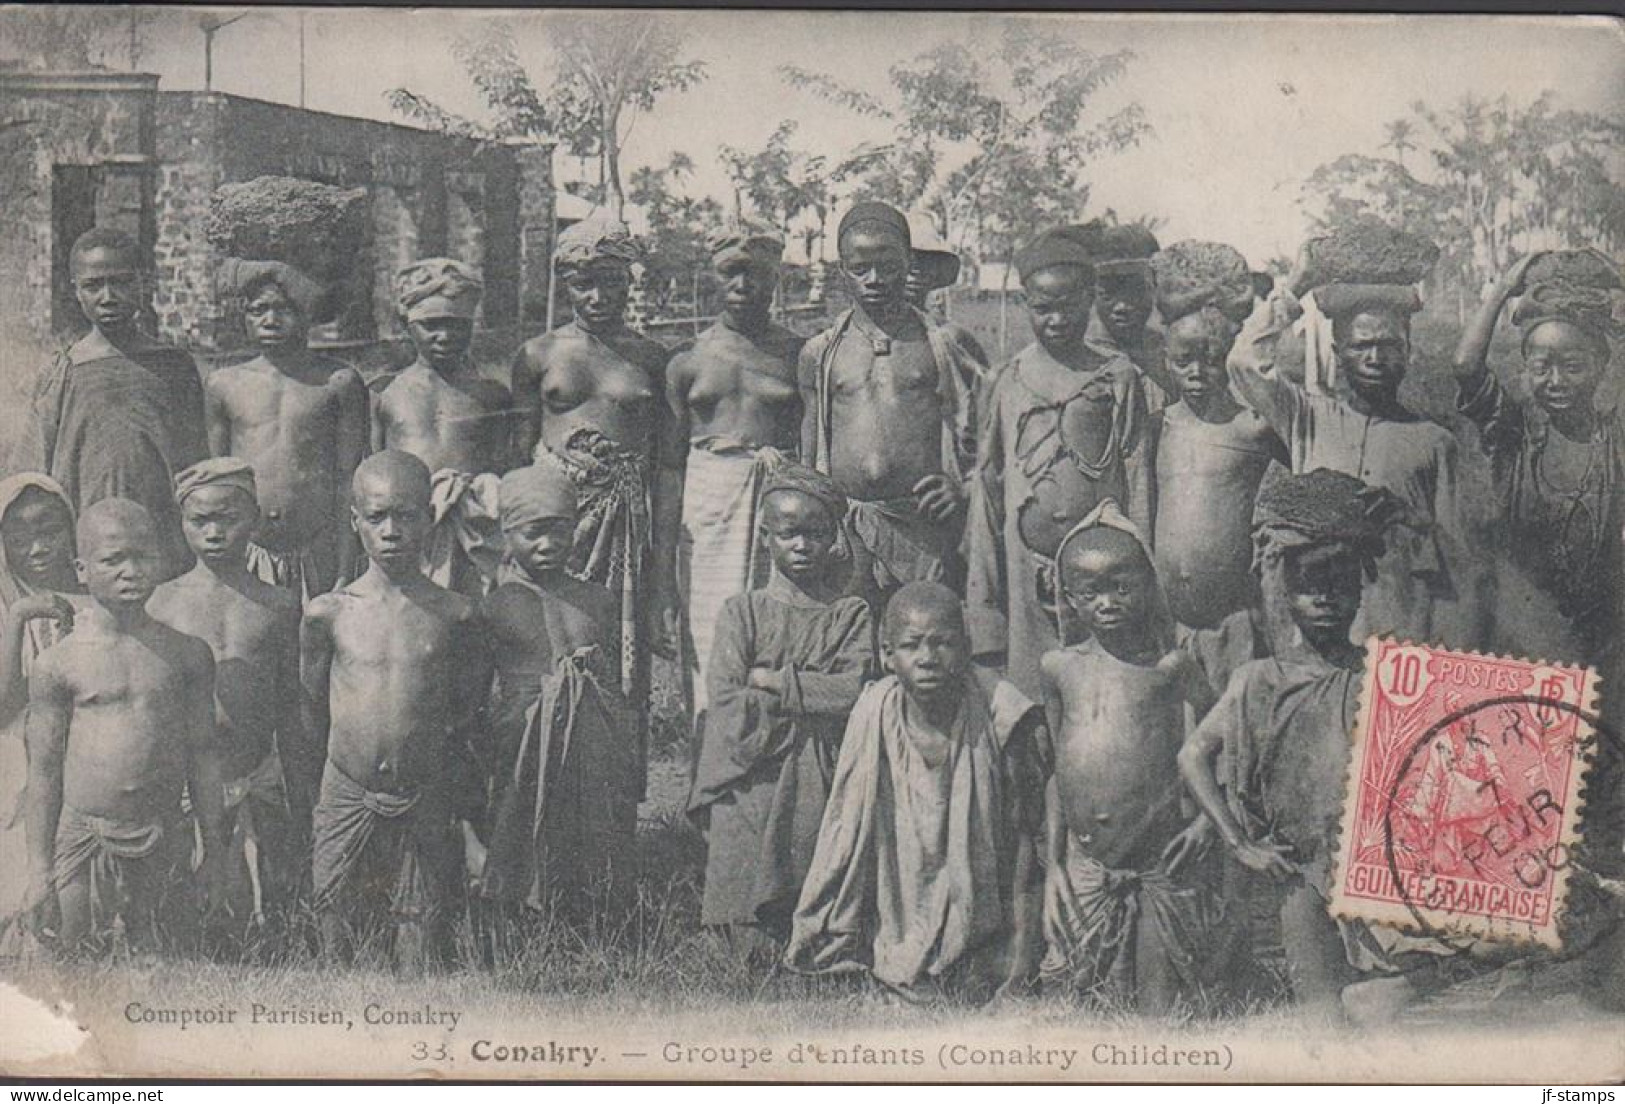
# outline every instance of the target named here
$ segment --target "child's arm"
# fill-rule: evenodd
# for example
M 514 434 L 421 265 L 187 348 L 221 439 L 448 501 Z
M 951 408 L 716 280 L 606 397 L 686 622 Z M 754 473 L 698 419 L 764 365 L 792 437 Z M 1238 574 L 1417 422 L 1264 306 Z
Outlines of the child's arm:
M 300 682 L 299 619 L 295 615 L 290 621 L 277 652 L 277 700 L 279 708 L 276 731 L 276 746 L 297 831 L 302 836 L 309 831 L 320 778 L 322 759 L 312 748 Z
M 516 354 L 511 368 L 510 390 L 514 403 L 516 429 L 515 444 L 518 463 L 522 466 L 530 463 L 541 434 L 542 407 L 540 401 L 540 375 L 534 366 L 527 346 L 522 345 Z
M 71 627 L 73 616 L 72 606 L 63 596 L 52 593 L 43 593 L 19 598 L 7 611 L 0 628 L 0 727 L 9 724 L 27 703 L 28 689 L 22 666 L 28 621 L 41 618 L 50 618 Z
M 1516 262 L 1501 276 L 1464 330 L 1453 359 L 1452 371 L 1465 394 L 1487 370 L 1487 357 L 1498 319 L 1508 299 L 1521 294 L 1525 274 L 1531 263 L 1540 256 L 1540 252 L 1531 252 Z
M 777 693 L 781 713 L 805 716 L 845 716 L 854 705 L 873 669 L 872 649 L 873 627 L 867 605 L 854 601 L 849 616 L 831 630 L 839 634 L 835 653 L 826 668 L 814 671 L 788 665 L 775 671 L 754 668 L 750 674 L 750 685 Z
M 35 668 L 29 684 L 29 703 L 25 725 L 27 772 L 24 802 L 29 868 L 29 885 L 24 905 L 25 914 L 32 916 L 36 927 L 45 920 L 40 911 L 52 899 L 55 842 L 62 803 L 64 758 L 72 709 L 72 692 L 47 655 Z
M 1239 861 L 1249 868 L 1276 877 L 1287 877 L 1295 871 L 1284 855 L 1284 848 L 1253 842 L 1245 833 L 1229 809 L 1218 782 L 1214 762 L 1224 743 L 1225 724 L 1231 712 L 1229 705 L 1242 691 L 1237 677 L 1220 701 L 1186 741 L 1178 756 L 1180 772 L 1195 799 Z
M 335 374 L 339 395 L 337 430 L 335 437 L 335 457 L 337 466 L 334 476 L 336 486 L 348 488 L 356 469 L 368 453 L 371 442 L 371 405 L 370 394 L 359 373 L 346 366 Z M 338 552 L 337 577 L 341 584 L 357 576 L 357 564 L 361 554 L 359 540 L 347 525 L 343 525 L 337 539 Z
M 225 769 L 221 746 L 216 734 L 214 697 L 215 663 L 209 647 L 198 640 L 185 668 L 183 715 L 188 762 L 188 789 L 202 836 L 204 852 L 203 879 L 207 899 L 211 908 L 223 901 L 226 884 L 224 877 L 228 837 L 224 804 Z
M 995 667 L 1003 664 L 1008 646 L 1008 615 L 1007 608 L 1008 570 L 1004 540 L 1004 447 L 999 430 L 999 377 L 995 376 L 983 388 L 980 402 L 982 418 L 978 440 L 980 459 L 969 481 L 964 543 L 967 573 L 965 607 L 972 654 L 978 661 Z
M 1205 716 L 1216 703 L 1217 698 L 1199 664 L 1191 654 L 1177 647 L 1165 655 L 1159 663 L 1174 679 L 1182 699 L 1191 706 L 1195 717 L 1199 719 Z
M 204 383 L 204 417 L 209 454 L 216 457 L 230 455 L 231 447 L 230 414 L 220 394 L 214 380 Z
M 677 543 L 682 527 L 683 495 L 688 445 L 691 431 L 691 418 L 687 400 L 687 391 L 690 383 L 689 354 L 679 354 L 668 367 L 663 394 L 665 424 L 657 460 L 658 502 L 661 511 L 654 518 L 653 579 L 658 632 L 667 639 L 667 645 L 674 651 L 679 632 L 676 578 Z
M 303 710 L 303 727 L 309 753 L 315 762 L 325 761 L 330 727 L 330 677 L 334 646 L 332 631 L 332 618 L 336 612 L 334 605 L 339 599 L 333 595 L 323 595 L 312 601 L 301 623 L 299 642 L 299 674 L 301 706 Z
M 1009 811 L 1015 836 L 1011 890 L 1012 906 L 1012 929 L 1009 970 L 1000 992 L 1005 995 L 1029 989 L 1036 977 L 1043 946 L 1042 870 L 1037 856 L 1037 836 L 1042 829 L 1040 817 L 1047 819 L 1047 802 L 1039 796 L 1047 793 L 1036 746 L 1048 740 L 1041 724 L 1034 723 L 1015 734 L 1006 750 L 1006 764 L 1012 797 Z

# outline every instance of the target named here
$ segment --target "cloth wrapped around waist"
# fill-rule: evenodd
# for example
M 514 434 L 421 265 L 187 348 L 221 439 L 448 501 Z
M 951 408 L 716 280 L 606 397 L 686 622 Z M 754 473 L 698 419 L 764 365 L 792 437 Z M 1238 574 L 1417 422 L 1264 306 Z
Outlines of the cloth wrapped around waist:
M 155 857 L 167 833 L 161 821 L 127 821 L 82 812 L 64 803 L 59 816 L 54 857 L 54 883 L 59 888 L 77 877 L 88 867 L 93 878 L 103 874 L 115 876 L 121 863 Z
M 938 522 L 920 513 L 912 495 L 880 500 L 850 500 L 849 511 L 851 527 L 865 555 L 870 559 L 876 583 L 884 590 L 915 581 L 947 582 L 958 578 L 959 568 L 957 549 L 960 537 L 959 527 L 954 521 Z
M 318 909 L 334 906 L 346 882 L 362 863 L 378 832 L 391 832 L 391 843 L 399 848 L 399 854 L 390 856 L 390 864 L 400 867 L 393 902 L 398 912 L 411 903 L 433 904 L 422 900 L 425 893 L 438 893 L 438 882 L 425 884 L 421 875 L 433 871 L 445 857 L 451 827 L 445 795 L 434 789 L 417 789 L 400 795 L 368 791 L 329 760 L 323 775 L 320 794 L 313 818 L 312 903 Z

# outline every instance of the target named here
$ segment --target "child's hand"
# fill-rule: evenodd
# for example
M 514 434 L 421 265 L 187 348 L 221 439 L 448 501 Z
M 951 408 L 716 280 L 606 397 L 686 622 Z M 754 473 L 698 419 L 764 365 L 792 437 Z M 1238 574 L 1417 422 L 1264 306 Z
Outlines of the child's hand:
M 44 874 L 36 874 L 31 877 L 23 900 L 21 913 L 36 937 L 43 935 L 52 925 L 55 899 L 52 889 L 52 875 L 48 872 Z
M 227 868 L 227 852 L 220 847 L 204 855 L 200 876 L 204 893 L 205 912 L 208 917 L 230 916 L 232 911 L 229 898 Z
M 1289 849 L 1284 845 L 1247 840 L 1238 844 L 1233 850 L 1237 860 L 1250 870 L 1265 874 L 1276 880 L 1282 880 L 1296 873 L 1296 868 L 1286 856 Z
M 1200 814 L 1165 847 L 1161 857 L 1162 866 L 1171 875 L 1176 875 L 1188 864 L 1199 860 L 1208 853 L 1217 832 L 1206 814 Z
M 478 887 L 482 881 L 488 858 L 488 850 L 469 826 L 465 824 L 463 834 L 465 870 L 470 887 Z
M 782 671 L 771 668 L 752 668 L 747 677 L 747 684 L 750 688 L 760 690 L 782 696 L 784 680 Z
M 53 593 L 42 593 L 27 596 L 17 601 L 12 607 L 12 614 L 18 622 L 45 619 L 54 619 L 65 628 L 71 629 L 74 616 L 73 606 L 62 595 Z
M 946 474 L 938 473 L 923 477 L 913 488 L 918 512 L 934 521 L 943 522 L 953 517 L 960 511 L 962 503 L 961 490 L 957 483 Z

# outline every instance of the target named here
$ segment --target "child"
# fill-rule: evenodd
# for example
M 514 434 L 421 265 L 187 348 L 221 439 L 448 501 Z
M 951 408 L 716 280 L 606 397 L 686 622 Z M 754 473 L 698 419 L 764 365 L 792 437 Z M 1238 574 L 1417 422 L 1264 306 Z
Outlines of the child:
M 1015 258 L 1036 339 L 995 376 L 982 401 L 985 413 L 976 478 L 972 482 L 966 539 L 968 567 L 967 603 L 975 657 L 1003 665 L 1010 680 L 1028 697 L 1039 698 L 1039 659 L 1059 643 L 1053 615 L 1052 559 L 1062 537 L 1103 498 L 1115 498 L 1145 530 L 1151 521 L 1150 472 L 1146 460 L 1144 396 L 1135 366 L 1121 354 L 1100 352 L 1086 341 L 1093 298 L 1094 253 L 1081 233 L 1049 232 L 1024 248 Z
M 361 462 L 352 481 L 352 522 L 370 563 L 362 578 L 309 604 L 301 629 L 301 679 L 316 746 L 326 746 L 326 761 L 313 823 L 313 906 L 317 911 L 325 954 L 344 952 L 348 937 L 387 921 L 393 929 L 392 957 L 398 966 L 416 972 L 438 954 L 461 877 L 459 857 L 476 876 L 485 856 L 468 820 L 452 807 L 461 739 L 490 679 L 475 609 L 467 599 L 432 583 L 421 572 L 422 547 L 431 525 L 431 476 L 420 459 L 398 450 L 385 450 Z
M 866 971 L 887 988 L 910 1000 L 937 995 L 984 1001 L 996 986 L 1009 993 L 1029 983 L 1038 946 L 1034 844 L 1040 783 L 1034 775 L 1034 750 L 1047 742 L 1041 711 L 1010 684 L 971 666 L 963 613 L 958 599 L 942 584 L 916 581 L 901 588 L 886 607 L 881 652 L 891 674 L 862 692 L 846 727 L 816 848 L 795 914 L 785 962 L 805 974 Z
M 28 864 L 22 801 L 27 771 L 22 718 L 28 692 L 27 676 L 38 656 L 71 631 L 75 610 L 84 604 L 82 589 L 74 576 L 73 513 L 62 489 L 46 475 L 23 473 L 0 482 L 0 957 L 21 952 L 25 930 L 20 911 L 26 895 Z
M 231 261 L 230 276 L 244 302 L 245 324 L 260 354 L 246 363 L 222 367 L 209 374 L 204 391 L 210 452 L 215 456 L 239 456 L 251 464 L 256 475 L 261 519 L 249 551 L 250 570 L 264 581 L 287 587 L 306 600 L 353 576 L 353 543 L 343 527 L 344 489 L 368 446 L 367 391 L 356 370 L 308 349 L 308 333 L 322 288 L 309 277 L 286 263 Z
M 1107 989 L 1128 996 L 1142 1011 L 1164 1013 L 1201 981 L 1202 954 L 1211 933 L 1213 904 L 1198 871 L 1212 835 L 1209 821 L 1193 811 L 1179 783 L 1176 758 L 1185 738 L 1185 703 L 1203 713 L 1212 700 L 1197 665 L 1172 647 L 1172 624 L 1164 610 L 1149 552 L 1114 502 L 1106 500 L 1067 536 L 1056 556 L 1064 600 L 1090 631 L 1086 642 L 1044 655 L 1041 675 L 1054 748 L 1054 771 L 1047 787 L 1047 871 L 1043 911 L 1049 948 L 1043 974 L 1079 994 Z
M 159 898 L 187 841 L 177 830 L 183 784 L 192 795 L 204 849 L 202 873 L 208 902 L 217 904 L 225 846 L 221 759 L 213 728 L 214 663 L 207 644 L 155 621 L 145 610 L 159 572 L 160 542 L 150 513 L 129 499 L 107 498 L 85 509 L 78 522 L 76 572 L 92 599 L 75 621 L 75 631 L 38 657 L 30 674 L 27 731 L 29 779 L 25 797 L 30 865 L 29 911 L 42 920 L 53 891 L 60 911 L 59 943 L 66 951 L 114 949 L 121 933 L 136 947 L 151 947 L 156 940 Z
M 573 915 L 603 903 L 631 885 L 638 785 L 635 750 L 618 684 L 618 603 L 605 587 L 572 578 L 567 571 L 577 518 L 577 497 L 567 472 L 546 460 L 508 472 L 500 484 L 501 517 L 507 553 L 497 587 L 482 605 L 497 671 L 493 713 L 497 802 L 483 884 L 484 895 L 508 905 L 539 909 L 554 905 Z
M 377 398 L 371 432 L 373 450 L 398 449 L 416 456 L 433 472 L 433 526 L 425 544 L 425 572 L 435 583 L 476 599 L 492 586 L 500 558 L 500 531 L 495 504 L 497 475 L 510 465 L 513 405 L 506 385 L 483 378 L 469 353 L 482 286 L 468 266 L 446 258 L 430 258 L 404 268 L 396 276 L 397 309 L 417 356 L 412 365 L 394 376 Z
M 299 708 L 298 661 L 299 597 L 252 576 L 247 565 L 248 542 L 259 520 L 254 469 L 237 457 L 219 457 L 192 466 L 177 476 L 175 492 L 184 534 L 198 564 L 188 573 L 157 588 L 148 607 L 155 619 L 209 644 L 216 662 L 215 717 L 218 746 L 225 765 L 224 803 L 230 816 L 230 859 L 224 891 L 233 914 L 249 931 L 263 927 L 269 910 L 279 914 L 291 903 L 299 878 L 296 858 L 305 846 L 319 765 L 306 746 Z
M 772 558 L 773 572 L 765 587 L 729 598 L 721 612 L 710 667 L 711 694 L 688 811 L 707 831 L 708 853 L 701 923 L 727 927 L 749 956 L 771 947 L 774 960 L 789 934 L 790 920 L 816 844 L 842 728 L 873 665 L 873 625 L 864 599 L 841 594 L 851 565 L 835 552 L 847 504 L 829 476 L 786 462 L 768 476 L 761 498 L 760 536 Z
M 1257 583 L 1251 572 L 1251 516 L 1258 489 L 1272 460 L 1284 466 L 1290 462 L 1285 447 L 1263 419 L 1232 397 L 1226 362 L 1241 321 L 1252 310 L 1253 280 L 1242 255 L 1224 245 L 1184 240 L 1157 254 L 1152 263 L 1158 277 L 1158 307 L 1165 324 L 1167 372 L 1177 389 L 1157 419 L 1155 552 L 1158 577 L 1174 619 L 1189 629 L 1216 629 L 1226 617 L 1257 604 Z
M 1245 663 L 1179 754 L 1180 773 L 1239 863 L 1286 885 L 1280 909 L 1281 935 L 1295 999 L 1320 1014 L 1340 1014 L 1340 995 L 1359 973 L 1390 973 L 1456 952 L 1445 940 L 1418 938 L 1353 921 L 1333 920 L 1328 911 L 1330 867 L 1347 781 L 1363 651 L 1349 640 L 1365 580 L 1373 578 L 1384 549 L 1384 532 L 1402 506 L 1392 495 L 1340 472 L 1321 469 L 1280 479 L 1260 496 L 1255 541 L 1266 594 L 1280 593 L 1300 638 L 1268 658 Z

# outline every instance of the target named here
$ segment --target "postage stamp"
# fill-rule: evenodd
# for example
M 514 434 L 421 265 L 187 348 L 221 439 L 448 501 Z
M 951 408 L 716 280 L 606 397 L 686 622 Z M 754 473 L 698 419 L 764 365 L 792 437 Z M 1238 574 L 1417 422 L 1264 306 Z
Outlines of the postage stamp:
M 1584 778 L 1592 745 L 1600 678 L 1592 668 L 1420 646 L 1373 636 L 1369 643 L 1333 885 L 1333 914 L 1440 936 L 1457 935 L 1562 947 L 1559 929 L 1572 851 L 1578 840 Z

